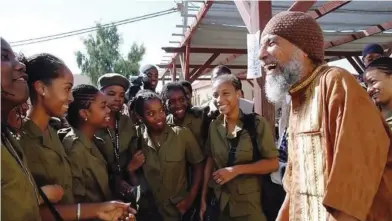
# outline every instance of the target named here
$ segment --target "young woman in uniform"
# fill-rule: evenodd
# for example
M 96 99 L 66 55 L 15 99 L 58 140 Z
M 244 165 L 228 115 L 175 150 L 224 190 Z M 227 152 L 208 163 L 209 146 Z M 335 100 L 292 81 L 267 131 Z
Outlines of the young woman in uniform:
M 200 147 L 202 147 L 204 143 L 201 134 L 203 112 L 195 110 L 195 108 L 191 109 L 188 108 L 188 101 L 184 87 L 180 83 L 176 82 L 169 82 L 163 86 L 161 94 L 162 99 L 168 113 L 167 118 L 167 123 L 170 124 L 186 127 L 191 130 L 191 131 L 197 140 Z
M 129 179 L 127 170 L 126 168 L 130 158 L 129 152 L 132 138 L 135 136 L 135 126 L 130 117 L 122 113 L 122 110 L 124 106 L 125 98 L 125 93 L 129 87 L 130 84 L 127 78 L 119 74 L 113 73 L 109 73 L 101 76 L 98 80 L 98 89 L 106 95 L 107 104 L 110 109 L 110 118 L 107 127 L 96 132 L 96 135 L 104 140 L 105 145 L 99 146 L 98 147 L 107 161 L 109 168 L 109 175 L 112 192 L 113 192 L 115 196 L 123 198 L 122 200 L 128 201 L 132 188 L 128 183 Z
M 114 220 L 128 210 L 128 205 L 117 202 L 110 202 L 95 204 L 73 204 L 75 203 L 72 191 L 72 177 L 71 168 L 63 146 L 55 130 L 48 125 L 50 117 L 62 117 L 67 110 L 69 103 L 73 100 L 71 90 L 73 83 L 73 76 L 69 69 L 61 60 L 54 56 L 49 54 L 40 54 L 27 59 L 26 68 L 28 76 L 28 82 L 32 107 L 27 119 L 22 128 L 21 144 L 27 160 L 28 166 L 38 186 L 52 184 L 56 184 L 62 186 L 64 190 L 64 194 L 59 204 L 68 204 L 56 206 L 56 208 L 64 220 L 92 219 L 97 218 L 107 220 Z M 51 221 L 54 219 L 48 210 L 42 217 L 49 217 Z
M 203 217 L 206 207 L 207 195 L 209 184 L 213 187 L 216 198 L 219 202 L 221 211 L 219 221 L 264 221 L 266 220 L 262 210 L 260 199 L 260 188 L 259 175 L 270 173 L 278 169 L 278 152 L 275 146 L 271 129 L 266 120 L 259 116 L 256 116 L 254 124 L 256 126 L 257 140 L 257 150 L 263 160 L 253 162 L 253 146 L 249 134 L 246 130 L 242 130 L 243 124 L 242 119 L 244 115 L 239 107 L 239 100 L 241 96 L 239 80 L 234 75 L 223 75 L 216 78 L 213 82 L 213 98 L 216 100 L 220 116 L 211 123 L 206 148 L 208 158 L 205 166 L 201 208 L 201 212 L 200 216 Z M 229 139 L 235 138 L 239 134 L 238 143 L 235 147 L 231 147 Z M 228 166 L 229 155 L 229 151 L 235 154 L 233 165 Z
M 76 203 L 96 202 L 104 202 L 112 199 L 111 192 L 109 186 L 109 181 L 106 161 L 97 146 L 104 144 L 102 140 L 94 135 L 96 131 L 107 126 L 110 110 L 107 105 L 105 96 L 94 86 L 82 84 L 72 89 L 72 94 L 74 99 L 69 105 L 67 117 L 68 123 L 72 126 L 64 132 L 67 133 L 62 141 L 71 165 L 73 183 L 72 184 L 74 198 Z
M 10 46 L 2 37 L 1 40 L 1 122 L 2 126 L 1 131 L 1 167 L 2 171 L 1 176 L 1 221 L 27 220 L 40 221 L 41 219 L 39 209 L 39 193 L 33 178 L 30 173 L 25 162 L 26 158 L 17 141 L 11 131 L 8 121 L 8 117 L 11 111 L 18 106 L 23 104 L 28 98 L 27 76 L 25 72 L 25 66 L 16 59 L 15 55 Z
M 136 96 L 132 102 L 131 106 L 133 110 L 138 116 L 142 123 L 138 129 L 138 134 L 141 140 L 140 147 L 134 145 L 132 150 L 133 156 L 128 168 L 130 173 L 133 175 L 138 168 L 143 168 L 144 177 L 154 196 L 155 202 L 164 221 L 180 221 L 183 214 L 190 208 L 197 194 L 201 180 L 203 155 L 195 139 L 190 130 L 184 127 L 173 126 L 166 123 L 166 119 L 164 106 L 159 96 L 151 91 L 141 91 Z M 188 185 L 187 174 L 187 163 L 191 164 L 193 168 L 194 179 L 189 192 L 187 189 Z
M 383 57 L 375 60 L 369 64 L 365 72 L 364 76 L 364 80 L 367 85 L 367 90 L 369 94 L 375 102 L 376 104 L 380 106 L 385 119 L 392 129 L 392 58 L 387 57 Z

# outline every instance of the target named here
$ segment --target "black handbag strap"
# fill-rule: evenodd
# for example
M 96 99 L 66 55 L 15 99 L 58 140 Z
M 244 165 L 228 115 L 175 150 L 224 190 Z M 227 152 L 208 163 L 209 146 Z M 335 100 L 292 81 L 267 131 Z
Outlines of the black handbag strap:
M 228 139 L 229 143 L 228 159 L 227 166 L 229 166 L 229 167 L 234 165 L 236 158 L 236 153 L 240 137 L 241 131 L 243 130 L 241 130 L 236 133 L 236 137 Z
M 61 216 L 57 210 L 49 200 L 46 195 L 41 188 L 38 188 L 38 190 L 41 196 L 44 201 L 44 202 L 52 214 L 56 221 L 64 221 L 64 220 Z

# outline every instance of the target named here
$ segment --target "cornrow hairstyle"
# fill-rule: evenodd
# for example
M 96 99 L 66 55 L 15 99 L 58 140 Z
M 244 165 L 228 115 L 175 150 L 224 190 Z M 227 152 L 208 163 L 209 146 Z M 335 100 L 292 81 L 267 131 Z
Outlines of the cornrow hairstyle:
M 189 89 L 192 94 L 193 90 L 192 86 L 190 82 L 185 80 L 182 80 L 178 82 L 184 87 Z
M 132 100 L 129 106 L 130 108 L 133 112 L 134 113 L 141 117 L 144 117 L 144 103 L 147 101 L 156 99 L 160 101 L 162 104 L 162 100 L 160 96 L 154 92 L 150 90 L 140 90 Z
M 34 89 L 33 84 L 38 81 L 42 81 L 44 84 L 49 85 L 53 79 L 59 78 L 60 74 L 59 70 L 66 67 L 63 61 L 53 55 L 46 53 L 41 53 L 43 54 L 38 54 L 30 57 L 26 59 L 22 59 L 22 61 L 26 66 L 26 72 L 28 76 L 28 82 L 30 97 L 32 104 L 34 104 L 36 100 L 37 93 Z
M 380 70 L 386 74 L 388 75 L 392 75 L 392 58 L 388 57 L 380 57 L 373 61 L 367 66 L 366 71 L 368 71 L 376 69 Z
M 181 91 L 183 94 L 185 98 L 186 94 L 184 87 L 178 82 L 168 82 L 170 83 L 165 84 L 162 89 L 161 94 L 161 98 L 166 107 L 166 103 L 168 99 L 169 101 L 169 92 L 172 91 Z M 168 109 L 168 107 L 165 108 Z
M 224 74 L 226 75 L 221 75 L 213 79 L 213 85 L 216 82 L 220 81 L 221 82 L 230 82 L 232 84 L 236 91 L 239 90 L 241 90 L 241 84 L 239 79 L 235 76 L 230 74 L 231 75 Z
M 100 92 L 97 88 L 91 85 L 83 84 L 76 86 L 72 89 L 72 92 L 74 99 L 69 105 L 67 116 L 66 118 L 69 124 L 73 127 L 78 128 L 83 120 L 79 114 L 79 111 L 83 109 L 88 109 L 93 101 L 94 101 L 96 97 Z

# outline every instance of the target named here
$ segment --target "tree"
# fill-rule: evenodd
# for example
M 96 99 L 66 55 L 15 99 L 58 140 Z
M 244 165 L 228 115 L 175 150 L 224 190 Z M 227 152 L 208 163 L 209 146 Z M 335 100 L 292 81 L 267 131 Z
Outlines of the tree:
M 91 82 L 96 85 L 98 78 L 105 73 L 118 73 L 123 75 L 128 78 L 133 75 L 138 75 L 139 69 L 139 63 L 142 59 L 145 53 L 145 49 L 144 45 L 138 45 L 133 43 L 127 56 L 125 58 L 120 52 L 120 47 L 121 41 L 116 26 L 108 27 L 104 27 L 97 23 L 97 31 L 95 37 L 91 35 L 83 41 L 87 52 L 85 54 L 80 51 L 76 52 L 76 59 L 78 66 L 82 71 L 82 75 L 88 76 Z

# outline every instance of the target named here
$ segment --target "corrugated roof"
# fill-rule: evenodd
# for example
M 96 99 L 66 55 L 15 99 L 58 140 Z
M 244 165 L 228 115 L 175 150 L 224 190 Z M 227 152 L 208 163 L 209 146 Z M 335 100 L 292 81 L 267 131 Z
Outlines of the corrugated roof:
M 234 2 L 232 1 L 215 1 L 192 36 L 191 41 L 191 48 L 229 48 L 246 49 L 246 37 L 248 32 Z M 329 41 L 334 40 L 340 37 L 360 32 L 372 26 L 378 25 L 388 21 L 392 21 L 392 6 L 391 2 L 385 1 L 353 1 L 324 16 L 317 20 L 324 32 L 325 41 Z M 325 51 L 361 51 L 366 44 L 371 43 L 387 44 L 392 42 L 392 30 L 360 39 L 334 47 L 330 47 Z M 281 11 L 285 11 L 292 5 L 294 1 L 272 1 L 272 11 L 273 15 Z M 205 63 L 212 54 L 202 54 L 190 53 L 190 65 L 201 65 Z M 247 55 L 242 55 L 237 58 L 228 64 L 233 65 L 247 65 Z M 231 54 L 220 54 L 211 65 L 217 65 Z M 326 1 L 317 1 L 309 11 L 316 9 L 328 2 Z M 177 66 L 181 64 L 179 56 L 177 56 L 176 62 Z M 235 74 L 245 70 L 233 70 Z M 177 68 L 177 73 L 181 73 L 181 68 Z

